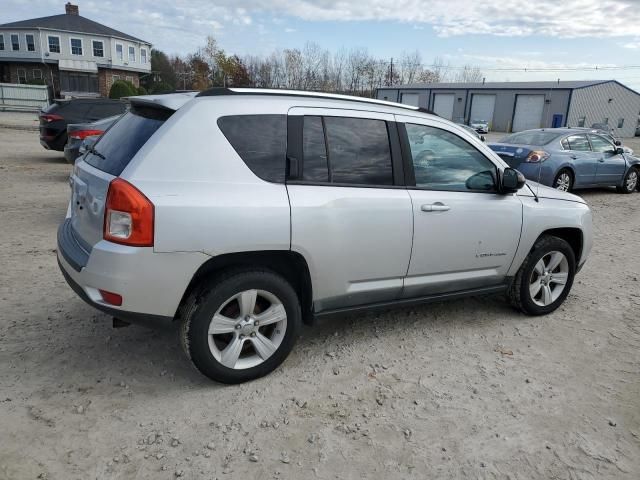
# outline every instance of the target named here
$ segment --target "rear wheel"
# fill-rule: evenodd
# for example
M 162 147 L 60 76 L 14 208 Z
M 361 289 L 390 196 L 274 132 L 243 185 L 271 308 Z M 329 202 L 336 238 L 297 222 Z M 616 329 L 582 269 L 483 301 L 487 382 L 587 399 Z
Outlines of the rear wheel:
M 566 169 L 564 169 L 557 173 L 552 187 L 561 191 L 570 192 L 573 186 L 573 177 L 570 171 Z
M 550 313 L 559 307 L 566 298 L 572 286 L 575 274 L 575 256 L 571 247 L 565 240 L 552 236 L 542 236 L 536 243 L 517 273 L 509 293 L 510 301 L 515 307 L 528 314 L 539 315 Z
M 629 169 L 623 181 L 623 185 L 617 188 L 618 192 L 628 194 L 633 192 L 640 187 L 639 180 L 639 171 L 636 167 Z
M 203 289 L 200 294 L 193 297 L 185 312 L 181 333 L 183 348 L 197 369 L 213 380 L 224 383 L 240 383 L 266 375 L 279 366 L 290 352 L 297 339 L 301 324 L 301 309 L 295 291 L 285 279 L 270 271 L 247 271 L 233 273 L 217 279 L 209 288 Z

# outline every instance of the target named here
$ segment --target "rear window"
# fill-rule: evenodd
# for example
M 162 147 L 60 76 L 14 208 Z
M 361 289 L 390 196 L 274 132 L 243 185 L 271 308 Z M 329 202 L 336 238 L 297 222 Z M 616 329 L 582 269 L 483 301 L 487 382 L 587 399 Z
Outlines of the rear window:
M 562 133 L 537 131 L 529 131 L 527 132 L 521 132 L 510 135 L 502 139 L 500 143 L 506 143 L 520 145 L 545 145 L 559 137 Z
M 132 159 L 141 148 L 174 111 L 163 109 L 139 107 L 134 107 L 109 128 L 94 146 L 95 153 L 89 153 L 85 156 L 84 161 L 96 168 L 115 176 L 119 176 Z
M 219 128 L 237 153 L 254 174 L 264 180 L 272 182 L 283 183 L 285 179 L 286 159 L 286 138 L 287 132 L 286 115 L 239 115 L 222 117 L 217 120 Z

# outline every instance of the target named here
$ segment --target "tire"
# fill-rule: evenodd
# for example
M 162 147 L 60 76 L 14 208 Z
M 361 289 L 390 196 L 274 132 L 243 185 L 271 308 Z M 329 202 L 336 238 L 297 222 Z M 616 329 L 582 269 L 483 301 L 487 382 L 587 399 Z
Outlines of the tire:
M 633 193 L 634 191 L 639 190 L 640 192 L 640 171 L 635 167 L 631 167 L 625 176 L 622 186 L 617 187 L 617 191 L 620 193 L 627 194 Z
M 574 182 L 573 175 L 571 171 L 567 169 L 561 169 L 558 173 L 554 179 L 553 184 L 553 188 L 557 189 L 562 191 L 571 192 L 573 187 Z
M 302 322 L 301 307 L 295 290 L 283 277 L 267 270 L 229 272 L 216 278 L 189 299 L 183 311 L 180 335 L 183 349 L 195 367 L 204 375 L 217 382 L 231 384 L 246 382 L 266 375 L 278 367 L 289 354 L 298 338 Z M 258 319 L 264 324 L 254 325 Z M 210 334 L 210 327 L 218 332 Z
M 511 304 L 516 308 L 529 315 L 541 315 L 553 312 L 564 302 L 572 287 L 576 269 L 575 255 L 571 247 L 565 240 L 550 235 L 546 235 L 539 238 L 519 269 L 511 286 L 508 294 Z M 547 269 L 553 263 L 559 259 L 558 265 L 551 269 Z M 561 254 L 562 258 L 557 257 L 556 254 Z M 539 284 L 539 290 L 535 289 Z M 542 269 L 539 262 L 542 262 Z M 550 274 L 546 275 L 547 270 Z

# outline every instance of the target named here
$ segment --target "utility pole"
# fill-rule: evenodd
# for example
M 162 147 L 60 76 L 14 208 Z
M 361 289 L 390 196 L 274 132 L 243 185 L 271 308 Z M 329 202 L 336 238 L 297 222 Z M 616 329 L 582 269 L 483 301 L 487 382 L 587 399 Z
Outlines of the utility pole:
M 393 84 L 393 57 L 391 57 L 390 62 L 390 71 L 389 86 L 392 86 Z

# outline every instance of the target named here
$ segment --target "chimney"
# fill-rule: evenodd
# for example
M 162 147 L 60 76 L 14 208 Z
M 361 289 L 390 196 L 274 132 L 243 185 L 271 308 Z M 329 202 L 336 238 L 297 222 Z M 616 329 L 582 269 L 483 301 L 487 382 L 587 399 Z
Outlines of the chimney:
M 65 5 L 65 13 L 68 15 L 79 15 L 79 9 L 77 5 L 74 5 L 69 2 L 68 1 Z

